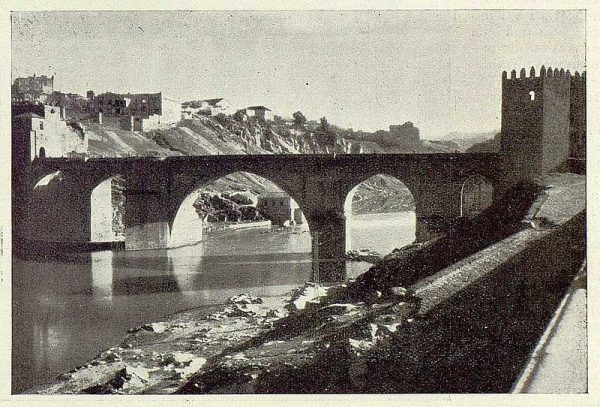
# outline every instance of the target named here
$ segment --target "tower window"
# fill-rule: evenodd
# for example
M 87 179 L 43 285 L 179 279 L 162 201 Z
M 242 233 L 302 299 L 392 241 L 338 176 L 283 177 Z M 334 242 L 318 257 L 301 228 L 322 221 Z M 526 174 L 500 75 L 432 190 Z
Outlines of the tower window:
M 530 91 L 529 94 L 531 102 L 532 101 L 536 100 L 535 99 L 535 93 L 534 91 Z

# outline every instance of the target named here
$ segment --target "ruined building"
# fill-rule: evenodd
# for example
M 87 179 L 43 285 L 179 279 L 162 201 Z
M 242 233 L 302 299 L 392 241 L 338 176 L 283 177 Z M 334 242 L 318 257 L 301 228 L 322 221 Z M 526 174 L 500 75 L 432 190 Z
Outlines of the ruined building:
M 518 78 L 514 69 L 509 79 L 505 70 L 502 75 L 502 126 L 501 151 L 512 157 L 517 170 L 522 174 L 535 175 L 566 169 L 574 163 L 580 165 L 585 156 L 586 125 L 585 93 L 586 81 L 585 72 L 581 75 L 577 72 L 573 75 L 568 71 L 542 67 L 537 77 L 533 66 L 527 77 L 525 68 L 521 70 Z
M 278 225 L 283 226 L 287 224 L 294 224 L 299 225 L 305 223 L 305 218 L 296 202 L 287 194 L 283 192 L 272 192 L 260 194 L 258 197 L 257 208 L 263 216 Z
M 160 125 L 176 123 L 181 119 L 181 102 L 166 96 L 161 93 L 123 94 L 108 92 L 94 96 L 94 91 L 87 91 L 88 103 L 88 110 L 99 113 L 100 115 L 100 122 L 102 122 L 102 117 L 119 116 L 122 118 L 120 127 L 125 130 L 146 131 L 159 127 Z
M 389 128 L 390 135 L 397 139 L 397 141 L 409 143 L 415 143 L 420 141 L 420 133 L 418 128 L 414 126 L 412 122 L 408 121 L 401 125 L 390 125 Z
M 53 93 L 54 76 L 48 77 L 44 75 L 38 76 L 35 75 L 23 78 L 17 78 L 15 79 L 11 89 L 12 96 L 12 100 L 16 102 L 23 102 L 27 101 L 32 102 L 45 102 L 48 96 Z

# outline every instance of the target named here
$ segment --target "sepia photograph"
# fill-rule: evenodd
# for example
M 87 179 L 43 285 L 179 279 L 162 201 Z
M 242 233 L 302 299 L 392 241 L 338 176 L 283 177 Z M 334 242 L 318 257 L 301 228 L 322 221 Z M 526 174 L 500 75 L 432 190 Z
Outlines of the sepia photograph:
M 33 396 L 95 395 L 114 403 L 126 395 L 183 395 L 192 402 L 199 395 L 406 394 L 589 394 L 586 195 L 587 73 L 587 12 L 586 7 L 551 9 L 454 9 L 449 2 L 446 9 L 269 9 L 196 10 L 174 9 L 56 10 L 21 6 L 4 13 L 10 35 L 10 63 L 1 78 L 11 90 L 1 98 L 11 124 L 5 200 L 10 218 L 2 228 L 2 256 L 7 256 L 10 300 L 3 336 L 9 336 L 10 395 L 31 400 Z

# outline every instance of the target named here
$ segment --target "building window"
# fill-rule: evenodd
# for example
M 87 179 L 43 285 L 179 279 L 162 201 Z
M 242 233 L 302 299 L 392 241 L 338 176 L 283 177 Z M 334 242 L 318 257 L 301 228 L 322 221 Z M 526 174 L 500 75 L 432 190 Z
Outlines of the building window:
M 39 124 L 40 126 L 40 130 L 43 130 L 43 122 L 40 122 Z
M 532 101 L 536 100 L 535 99 L 535 93 L 534 91 L 530 91 L 529 94 L 531 102 Z

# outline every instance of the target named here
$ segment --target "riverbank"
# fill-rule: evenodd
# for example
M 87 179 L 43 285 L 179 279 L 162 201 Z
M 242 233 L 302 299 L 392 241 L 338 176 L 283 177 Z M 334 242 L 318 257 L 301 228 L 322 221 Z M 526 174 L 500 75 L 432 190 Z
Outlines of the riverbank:
M 166 319 L 170 315 L 189 309 L 202 309 L 224 303 L 229 297 L 242 293 L 266 297 L 280 296 L 304 284 L 311 276 L 310 233 L 295 226 L 217 232 L 206 234 L 203 243 L 169 250 L 81 252 L 45 251 L 41 254 L 28 251 L 24 259 L 16 255 L 13 259 L 13 308 L 12 391 L 18 393 L 47 382 L 62 373 L 85 364 L 103 350 L 118 346 L 128 329 L 134 326 Z M 369 247 L 376 242 L 382 225 L 387 225 L 386 232 L 401 237 L 399 245 L 410 243 L 402 239 L 402 230 L 414 231 L 414 223 L 398 214 L 356 216 L 358 227 L 352 230 L 354 241 L 360 247 Z M 369 263 L 354 261 L 347 263 L 348 278 L 354 278 L 368 269 Z
M 229 222 L 215 222 L 211 223 L 207 222 L 203 225 L 203 233 L 209 233 L 226 230 L 258 229 L 268 229 L 272 227 L 272 223 L 269 219 L 264 221 L 259 221 Z
M 120 346 L 104 352 L 83 367 L 31 392 L 45 394 L 70 393 L 105 393 L 128 394 L 151 393 L 390 392 L 505 392 L 509 390 L 561 299 L 583 257 L 584 239 L 585 178 L 565 174 L 544 180 L 545 191 L 523 208 L 522 220 L 508 226 L 516 229 L 505 237 L 499 235 L 494 243 L 444 267 L 445 258 L 430 260 L 441 269 L 426 276 L 404 276 L 405 287 L 412 286 L 418 299 L 401 287 L 393 272 L 408 253 L 426 253 L 435 242 L 387 258 L 355 282 L 327 290 L 308 285 L 291 296 L 266 299 L 260 304 L 232 304 L 214 313 L 192 311 L 176 315 L 167 321 L 148 325 L 130 334 Z M 489 234 L 479 236 L 484 240 L 494 237 Z
M 224 307 L 218 306 L 179 313 L 164 321 L 147 324 L 131 329 L 120 345 L 103 351 L 88 363 L 60 376 L 50 384 L 31 389 L 26 393 L 45 394 L 140 394 L 144 393 L 163 394 L 173 393 L 194 373 L 205 365 L 207 361 L 219 356 L 228 348 L 238 346 L 253 337 L 271 328 L 274 321 L 286 315 L 284 308 L 287 296 L 260 298 L 246 295 Z

